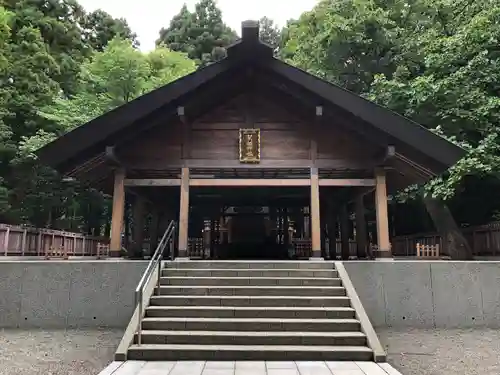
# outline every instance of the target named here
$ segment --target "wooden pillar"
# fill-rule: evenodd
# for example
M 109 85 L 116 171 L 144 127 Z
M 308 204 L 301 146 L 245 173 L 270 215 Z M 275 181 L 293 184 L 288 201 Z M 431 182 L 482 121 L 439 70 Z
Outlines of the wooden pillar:
M 188 254 L 187 252 L 188 248 L 188 232 L 189 210 L 189 168 L 183 166 L 181 174 L 180 199 L 179 224 L 179 228 L 178 253 L 180 258 L 187 258 Z
M 390 243 L 389 232 L 388 209 L 386 179 L 385 171 L 381 169 L 377 169 L 375 172 L 375 179 L 376 185 L 375 194 L 376 222 L 377 230 L 378 248 L 375 254 L 376 257 L 383 258 L 392 257 L 391 247 Z
M 340 221 L 341 243 L 341 254 L 342 260 L 348 260 L 350 255 L 350 228 L 349 213 L 348 209 L 347 204 L 341 205 L 340 216 Z
M 320 212 L 319 189 L 319 176 L 317 168 L 311 168 L 311 205 L 310 213 L 311 219 L 311 228 L 312 258 L 321 258 L 321 233 Z
M 133 232 L 132 230 L 133 245 L 132 250 L 134 258 L 143 258 L 143 248 L 145 216 L 146 211 L 145 208 L 145 203 L 143 198 L 139 196 L 135 196 L 133 204 Z
M 125 169 L 116 169 L 114 177 L 114 186 L 113 197 L 112 212 L 111 227 L 110 250 L 110 256 L 118 257 L 120 254 L 122 246 L 121 239 L 124 219 L 125 199 L 125 186 L 124 188 L 125 173 Z
M 356 197 L 355 204 L 356 231 L 357 253 L 357 258 L 363 258 L 367 256 L 367 232 L 365 215 L 364 196 L 365 195 L 361 194 Z

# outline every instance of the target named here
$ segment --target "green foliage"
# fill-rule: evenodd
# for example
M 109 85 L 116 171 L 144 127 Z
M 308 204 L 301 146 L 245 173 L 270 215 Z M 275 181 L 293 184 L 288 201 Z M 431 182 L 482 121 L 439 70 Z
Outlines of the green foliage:
M 500 144 L 497 136 L 500 122 L 500 98 L 498 93 L 500 74 L 500 55 L 497 42 L 500 38 L 500 4 L 481 10 L 474 7 L 474 13 L 467 16 L 462 13 L 460 19 L 463 24 L 457 24 L 455 19 L 441 17 L 439 22 L 423 32 L 419 41 L 421 68 L 418 72 L 413 67 L 415 61 L 402 59 L 392 79 L 384 75 L 377 76 L 373 83 L 369 94 L 370 98 L 403 114 L 436 131 L 466 149 L 467 155 L 444 175 L 430 182 L 422 191 L 444 199 L 449 199 L 460 189 L 465 176 L 474 176 L 481 178 L 492 175 L 498 177 L 500 169 Z M 443 14 L 454 14 L 454 5 L 440 4 L 438 10 Z M 415 47 L 408 36 L 406 46 Z
M 60 134 L 140 95 L 193 70 L 194 63 L 178 53 L 162 50 L 146 55 L 136 50 L 137 40 L 124 20 L 116 20 L 101 10 L 87 14 L 75 0 L 5 0 L 0 7 L 0 222 L 29 223 L 39 226 L 56 226 L 62 229 L 82 230 L 98 233 L 108 203 L 101 194 L 74 182 L 65 181 L 51 169 L 37 164 L 34 151 Z
M 34 151 L 59 135 L 137 97 L 224 57 L 228 45 L 237 39 L 236 33 L 225 25 L 215 0 L 200 0 L 192 13 L 185 5 L 160 33 L 156 50 L 146 53 L 137 50 L 138 40 L 124 19 L 115 19 L 103 11 L 86 13 L 76 0 L 2 0 L 0 8 L 0 221 L 21 222 L 98 233 L 103 217 L 109 213 L 109 202 L 99 193 L 76 182 L 65 181 L 51 169 L 37 165 Z M 281 59 L 388 107 L 418 122 L 464 148 L 467 154 L 459 163 L 425 186 L 413 186 L 399 193 L 399 200 L 430 194 L 441 199 L 453 199 L 456 193 L 465 194 L 472 186 L 481 185 L 481 190 L 493 194 L 498 190 L 500 165 L 500 48 L 500 3 L 496 0 L 459 1 L 432 0 L 322 0 L 314 9 L 289 22 L 281 32 L 266 16 L 260 20 L 262 40 L 272 46 Z M 499 207 L 482 211 L 500 212 Z
M 468 154 L 457 165 L 424 187 L 410 187 L 400 194 L 401 199 L 414 197 L 422 193 L 448 200 L 461 190 L 465 176 L 480 178 L 498 175 L 500 168 L 498 133 L 500 108 L 499 86 L 500 78 L 500 52 L 498 48 L 500 37 L 500 2 L 491 0 L 450 2 L 445 0 L 412 0 L 404 2 L 394 1 L 349 0 L 343 1 L 323 0 L 313 10 L 302 15 L 298 20 L 289 22 L 283 34 L 284 44 L 279 56 L 287 61 L 390 108 L 416 121 L 465 148 Z
M 261 41 L 267 44 L 272 47 L 276 51 L 281 45 L 281 30 L 275 24 L 273 20 L 267 17 L 263 17 L 259 20 L 260 30 L 259 36 Z
M 178 51 L 186 53 L 189 58 L 195 60 L 198 66 L 202 67 L 216 61 L 220 60 L 226 56 L 226 47 L 237 39 L 236 33 L 223 23 L 221 12 L 214 0 L 201 0 L 196 4 L 194 13 L 190 12 L 185 4 L 177 15 L 173 17 L 168 28 L 161 28 L 160 35 L 156 45 L 164 45 L 174 51 Z
M 57 135 L 63 133 L 134 99 L 139 96 L 192 72 L 195 68 L 194 62 L 188 59 L 181 53 L 171 51 L 165 48 L 159 48 L 147 54 L 142 53 L 134 48 L 131 41 L 114 38 L 102 52 L 97 52 L 83 65 L 78 84 L 78 93 L 70 98 L 63 96 L 59 96 L 49 105 L 45 107 L 39 112 L 44 118 L 59 125 L 56 131 Z
M 101 10 L 97 10 L 92 13 L 86 14 L 82 17 L 82 33 L 85 41 L 94 51 L 102 51 L 113 38 L 117 37 L 130 40 L 134 47 L 139 47 L 139 42 L 136 34 L 132 32 L 126 20 L 124 19 L 115 19 L 105 12 Z

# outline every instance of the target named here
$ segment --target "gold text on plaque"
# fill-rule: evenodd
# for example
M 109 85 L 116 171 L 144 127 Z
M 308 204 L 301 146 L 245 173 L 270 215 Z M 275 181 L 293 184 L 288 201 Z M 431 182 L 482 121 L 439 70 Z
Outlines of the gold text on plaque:
M 239 134 L 239 156 L 240 162 L 245 163 L 256 163 L 260 162 L 260 129 L 255 129 L 240 129 Z

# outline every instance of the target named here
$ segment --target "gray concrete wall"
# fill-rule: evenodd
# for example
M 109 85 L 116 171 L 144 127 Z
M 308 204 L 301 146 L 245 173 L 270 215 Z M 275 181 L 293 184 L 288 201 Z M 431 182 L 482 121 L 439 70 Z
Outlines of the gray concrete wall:
M 344 262 L 345 267 L 373 325 L 377 326 L 439 328 L 486 326 L 496 328 L 500 327 L 500 262 L 483 262 L 479 261 L 463 262 L 435 261 L 360 261 Z
M 479 326 L 500 327 L 500 262 L 479 262 L 399 261 L 360 261 L 344 262 L 347 271 L 374 326 L 411 327 L 470 327 Z M 115 260 L 99 261 L 84 260 L 56 261 L 14 261 L 0 260 L 0 327 L 12 328 L 19 327 L 63 328 L 68 327 L 126 327 L 133 311 L 134 290 L 148 262 Z
M 134 309 L 134 291 L 148 262 L 115 260 L 97 261 L 74 260 L 64 261 L 17 261 L 0 260 L 0 327 L 8 328 L 25 327 L 57 328 L 76 327 L 108 327 L 125 328 Z

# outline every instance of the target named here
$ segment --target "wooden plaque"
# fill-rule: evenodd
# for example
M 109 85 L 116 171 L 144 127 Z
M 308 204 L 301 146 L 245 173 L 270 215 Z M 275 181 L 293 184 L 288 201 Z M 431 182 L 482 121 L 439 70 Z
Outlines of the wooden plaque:
M 260 163 L 260 129 L 253 129 L 239 129 L 239 159 L 241 163 Z

